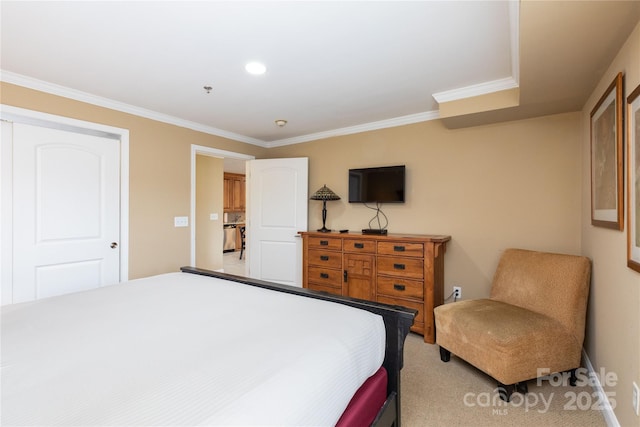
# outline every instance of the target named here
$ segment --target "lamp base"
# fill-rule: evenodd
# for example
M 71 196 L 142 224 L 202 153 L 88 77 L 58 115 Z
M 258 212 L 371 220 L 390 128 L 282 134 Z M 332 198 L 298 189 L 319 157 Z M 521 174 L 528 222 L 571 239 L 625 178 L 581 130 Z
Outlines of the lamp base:
M 319 229 L 316 230 L 319 232 L 329 232 L 333 231 L 331 229 L 327 229 L 327 228 L 323 226 L 323 228 Z

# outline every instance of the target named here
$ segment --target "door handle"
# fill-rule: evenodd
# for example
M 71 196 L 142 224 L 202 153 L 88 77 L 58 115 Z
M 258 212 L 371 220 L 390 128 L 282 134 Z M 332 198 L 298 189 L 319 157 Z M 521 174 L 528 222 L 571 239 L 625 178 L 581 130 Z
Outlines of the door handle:
M 110 245 L 111 248 L 114 249 L 118 247 L 118 243 L 116 242 L 112 242 Z

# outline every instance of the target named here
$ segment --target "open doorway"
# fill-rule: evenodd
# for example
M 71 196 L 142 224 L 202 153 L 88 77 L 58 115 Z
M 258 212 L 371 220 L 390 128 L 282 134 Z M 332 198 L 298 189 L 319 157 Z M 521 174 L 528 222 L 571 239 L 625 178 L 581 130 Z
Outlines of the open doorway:
M 223 200 L 224 173 L 226 168 L 230 171 L 241 171 L 244 175 L 244 163 L 248 160 L 253 160 L 254 156 L 201 146 L 191 145 L 191 206 L 190 221 L 192 226 L 190 244 L 191 249 L 190 258 L 190 265 L 215 270 L 224 270 L 223 253 L 223 228 L 227 215 L 224 215 Z M 202 199 L 202 191 L 197 191 L 197 183 L 200 179 L 199 190 L 205 189 L 204 194 L 218 193 L 217 202 L 202 210 L 202 203 L 197 203 L 198 199 Z M 213 165 L 215 171 L 208 174 L 207 178 L 203 181 L 202 174 L 203 164 Z M 207 251 L 206 263 L 202 263 L 202 256 L 203 251 Z M 206 157 L 211 158 L 209 162 L 201 162 Z M 247 258 L 248 254 L 243 254 L 243 261 Z M 205 188 L 211 186 L 211 191 Z M 197 164 L 201 164 L 200 171 Z M 239 251 L 236 256 L 239 258 Z
M 246 254 L 245 250 L 246 222 L 246 160 L 226 157 L 223 161 L 223 212 L 223 271 L 232 274 L 246 276 Z

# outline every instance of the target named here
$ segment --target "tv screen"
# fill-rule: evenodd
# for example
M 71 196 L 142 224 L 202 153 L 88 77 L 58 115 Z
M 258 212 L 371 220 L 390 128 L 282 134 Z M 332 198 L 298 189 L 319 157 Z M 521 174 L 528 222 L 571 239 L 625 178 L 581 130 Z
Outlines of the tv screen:
M 352 169 L 349 170 L 349 203 L 403 203 L 405 200 L 405 165 L 400 166 L 394 166 Z

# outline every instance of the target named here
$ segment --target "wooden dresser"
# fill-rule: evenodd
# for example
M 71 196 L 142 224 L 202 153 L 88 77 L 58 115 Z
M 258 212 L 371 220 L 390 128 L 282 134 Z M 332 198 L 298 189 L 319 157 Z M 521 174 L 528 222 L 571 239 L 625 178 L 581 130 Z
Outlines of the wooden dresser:
M 435 343 L 433 308 L 444 303 L 444 255 L 450 236 L 436 235 L 411 235 L 401 234 L 375 235 L 355 233 L 342 233 L 300 232 L 303 239 L 303 286 L 310 289 L 389 304 L 405 306 L 418 311 L 412 330 L 423 335 L 425 342 Z

